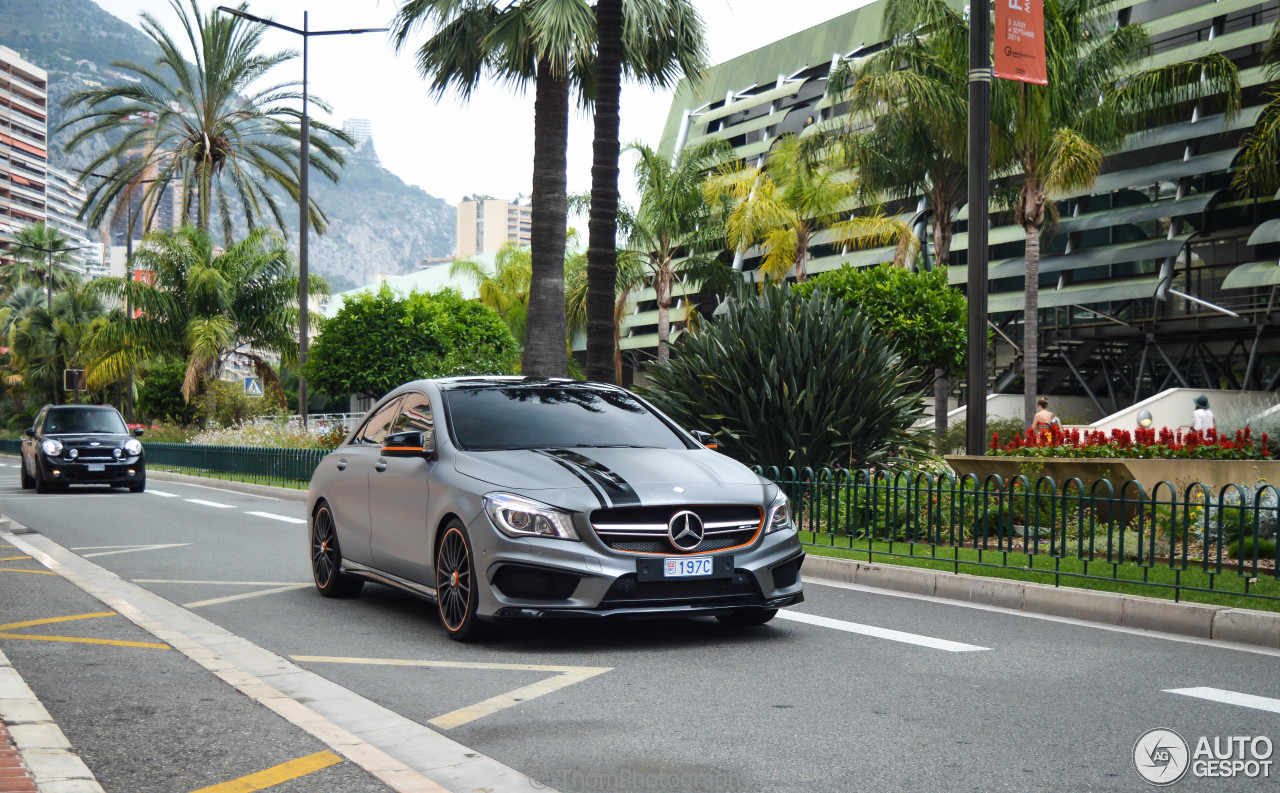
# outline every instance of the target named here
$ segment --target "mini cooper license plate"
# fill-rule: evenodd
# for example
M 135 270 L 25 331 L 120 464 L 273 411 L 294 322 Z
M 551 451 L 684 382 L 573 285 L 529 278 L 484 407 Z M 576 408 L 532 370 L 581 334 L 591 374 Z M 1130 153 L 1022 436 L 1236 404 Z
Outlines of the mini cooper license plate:
M 686 578 L 710 579 L 731 578 L 734 573 L 733 555 L 715 556 L 659 557 L 637 560 L 637 581 L 648 582 Z
M 87 472 L 105 472 L 105 464 L 91 464 L 87 464 Z

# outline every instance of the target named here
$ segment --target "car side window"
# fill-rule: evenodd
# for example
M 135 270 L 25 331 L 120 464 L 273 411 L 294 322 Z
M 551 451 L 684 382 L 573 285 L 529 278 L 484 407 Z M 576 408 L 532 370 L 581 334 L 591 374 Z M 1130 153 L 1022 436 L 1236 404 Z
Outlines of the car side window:
M 353 438 L 353 443 L 380 445 L 382 440 L 388 432 L 394 419 L 401 400 L 397 398 L 392 400 L 372 414 Z
M 44 421 L 47 413 L 47 408 L 40 411 L 33 422 L 32 427 L 39 431 L 43 428 Z
M 411 393 L 404 398 L 401 411 L 394 424 L 391 433 L 395 433 L 416 431 L 423 433 L 424 445 L 431 446 L 434 430 L 433 416 L 430 400 L 425 394 L 417 393 Z

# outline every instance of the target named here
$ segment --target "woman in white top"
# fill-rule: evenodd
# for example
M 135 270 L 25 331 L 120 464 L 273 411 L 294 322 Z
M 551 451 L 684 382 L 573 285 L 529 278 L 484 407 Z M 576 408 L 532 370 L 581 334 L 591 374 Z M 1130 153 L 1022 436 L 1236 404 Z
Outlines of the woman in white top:
M 1213 414 L 1209 407 L 1209 403 L 1206 396 L 1200 395 L 1194 401 L 1196 408 L 1193 413 L 1192 430 L 1203 433 L 1215 428 L 1215 422 Z

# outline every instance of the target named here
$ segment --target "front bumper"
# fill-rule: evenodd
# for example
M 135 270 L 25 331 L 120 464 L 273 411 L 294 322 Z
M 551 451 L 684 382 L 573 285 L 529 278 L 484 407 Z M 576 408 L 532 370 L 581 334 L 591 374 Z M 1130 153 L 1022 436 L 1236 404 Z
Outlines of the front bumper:
M 140 457 L 118 460 L 68 461 L 61 458 L 51 458 L 42 454 L 37 457 L 37 464 L 41 466 L 41 472 L 46 482 L 53 484 L 102 484 L 125 485 L 145 480 L 145 463 Z M 102 471 L 90 471 L 90 465 L 95 466 L 102 465 Z
M 654 560 L 663 556 L 628 554 L 594 547 L 594 542 L 536 539 L 509 539 L 497 532 L 482 511 L 468 527 L 476 555 L 477 575 L 489 585 L 480 587 L 478 616 L 493 619 L 561 619 L 565 618 L 707 616 L 749 609 L 777 609 L 804 601 L 799 571 L 804 555 L 795 530 L 765 535 L 750 547 L 722 553 L 694 554 L 733 557 L 733 572 L 730 578 L 638 581 L 637 559 Z

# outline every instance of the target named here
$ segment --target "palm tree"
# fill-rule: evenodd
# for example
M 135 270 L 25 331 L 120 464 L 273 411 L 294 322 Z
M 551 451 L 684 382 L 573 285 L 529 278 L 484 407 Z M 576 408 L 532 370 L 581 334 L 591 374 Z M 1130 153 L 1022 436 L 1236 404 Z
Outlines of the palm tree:
M 1253 196 L 1272 193 L 1280 189 L 1280 86 L 1280 18 L 1273 28 L 1262 58 L 1266 76 L 1269 82 L 1265 92 L 1268 102 L 1253 129 L 1242 141 L 1242 150 L 1233 179 L 1233 187 L 1242 194 Z
M 857 181 L 840 172 L 831 160 L 805 146 L 796 136 L 788 136 L 777 143 L 761 168 L 741 163 L 722 167 L 704 184 L 706 201 L 723 208 L 724 230 L 730 246 L 742 254 L 759 244 L 763 251 L 760 271 L 773 282 L 785 279 L 793 270 L 798 283 L 806 279 L 811 243 L 818 232 L 827 232 L 835 245 L 859 247 L 897 243 L 899 248 L 894 260 L 904 263 L 915 241 L 908 227 L 900 221 L 880 215 L 845 217 L 859 192 Z
M 567 224 L 567 151 L 569 101 L 572 86 L 588 73 L 595 32 L 594 13 L 585 0 L 524 0 L 520 2 L 458 2 L 454 0 L 407 0 L 395 19 L 395 42 L 399 49 L 419 26 L 426 24 L 433 28 L 430 36 L 417 50 L 417 67 L 437 96 L 455 89 L 465 101 L 486 73 L 519 89 L 532 82 L 535 88 L 534 146 L 531 247 L 532 279 L 522 369 L 526 375 L 537 377 L 565 376 L 567 365 L 563 270 Z
M 0 338 L 9 339 L 13 328 L 24 320 L 35 310 L 45 304 L 47 298 L 40 287 L 23 285 L 10 290 L 0 306 Z M 5 390 L 13 400 L 15 410 L 21 411 L 24 393 L 27 389 L 17 362 L 11 352 L 4 356 L 5 363 L 0 368 L 0 376 Z M 52 311 L 52 306 L 48 305 L 46 309 Z
M 891 43 L 860 65 L 854 59 L 841 62 L 830 74 L 827 93 L 837 102 L 850 102 L 851 111 L 842 130 L 813 138 L 816 145 L 832 144 L 858 177 L 864 201 L 871 202 L 883 194 L 900 200 L 922 195 L 926 199 L 937 266 L 948 266 L 953 235 L 953 218 L 967 198 L 967 122 L 968 18 L 943 0 L 889 0 L 885 9 L 884 35 Z M 940 439 L 946 431 L 947 416 L 948 371 L 941 368 L 934 369 L 935 431 Z
M 639 256 L 632 251 L 623 249 L 615 252 L 615 294 L 612 311 L 613 362 L 610 381 L 617 384 L 622 383 L 621 327 L 631 295 L 648 284 L 649 276 Z M 571 333 L 579 330 L 588 332 L 588 301 L 590 273 L 587 254 L 569 257 L 566 264 L 566 315 L 568 328 Z M 622 217 L 629 217 L 626 207 L 619 205 L 619 229 L 631 227 Z M 587 375 L 588 379 L 599 380 L 603 378 Z
M 170 357 L 188 362 L 182 392 L 189 401 L 204 381 L 217 378 L 230 355 L 239 353 L 257 362 L 265 352 L 276 353 L 286 364 L 297 359 L 296 339 L 298 278 L 292 258 L 279 236 L 263 228 L 253 229 L 244 239 L 219 252 L 207 232 L 190 226 L 171 232 L 153 232 L 135 255 L 136 267 L 155 273 L 153 282 L 108 278 L 95 280 L 96 288 L 119 299 L 127 296 L 141 316 L 130 320 L 115 311 L 108 325 L 95 332 L 95 347 L 100 352 L 90 376 L 90 385 L 113 382 L 144 361 Z M 310 287 L 313 295 L 322 295 L 328 290 L 322 279 L 313 278 Z
M 297 55 L 292 50 L 266 54 L 258 52 L 266 27 L 231 15 L 201 12 L 197 1 L 169 0 L 180 19 L 188 46 L 185 51 L 152 14 L 141 13 L 143 29 L 163 53 L 151 67 L 124 61 L 112 65 L 136 76 L 137 81 L 78 91 L 66 98 L 67 107 L 82 107 L 82 113 L 61 126 L 81 125 L 66 146 L 68 153 L 110 134 L 115 141 L 85 167 L 83 173 L 108 172 L 89 192 L 81 215 L 92 226 L 99 226 L 117 201 L 130 201 L 142 181 L 151 180 L 141 195 L 144 228 L 148 226 L 162 198 L 171 187 L 181 191 L 183 216 L 208 231 L 215 206 L 224 237 L 230 240 L 238 211 L 251 229 L 269 215 L 280 229 L 286 228 L 284 213 L 272 187 L 299 201 L 300 109 L 290 104 L 302 101 L 297 82 L 283 82 L 260 88 L 257 83 L 272 69 Z M 344 157 L 329 143 L 329 135 L 350 143 L 345 133 L 312 119 L 311 165 L 335 182 Z M 313 201 L 309 210 L 312 225 L 323 233 L 326 217 Z M 311 94 L 309 102 L 327 111 L 328 105 Z
M 495 253 L 494 266 L 492 272 L 479 262 L 469 259 L 459 259 L 452 262 L 449 276 L 470 278 L 477 286 L 480 302 L 498 312 L 520 345 L 524 344 L 532 277 L 531 255 L 529 250 L 509 240 Z
M 617 343 L 618 237 L 619 103 L 623 72 L 656 86 L 667 87 L 683 73 L 693 79 L 700 75 L 706 64 L 705 30 L 696 10 L 688 0 L 654 4 L 632 0 L 596 0 L 597 45 L 595 75 L 593 160 L 587 259 L 586 332 L 586 372 L 588 379 L 618 382 L 621 361 Z
M 644 144 L 631 144 L 628 149 L 636 154 L 635 176 L 641 195 L 625 248 L 637 259 L 654 287 L 659 313 L 657 358 L 660 363 L 670 358 L 670 313 L 675 282 L 694 283 L 713 288 L 724 286 L 733 280 L 734 272 L 717 258 L 724 247 L 724 227 L 718 222 L 705 190 L 707 175 L 733 158 L 733 147 L 724 141 L 711 141 L 680 152 L 674 163 Z
M 72 258 L 70 252 L 70 240 L 59 231 L 43 222 L 37 222 L 19 229 L 11 240 L 14 262 L 0 269 L 0 285 L 10 291 L 20 286 L 34 286 L 46 289 L 46 310 L 52 311 L 53 290 L 64 290 L 79 280 L 69 268 Z
M 37 305 L 12 324 L 7 337 L 15 368 L 25 390 L 49 392 L 51 401 L 58 403 L 65 369 L 83 369 L 85 343 L 92 324 L 101 317 L 103 309 L 97 294 L 85 285 L 75 283 L 58 294 L 50 307 Z
M 1140 24 L 1110 27 L 1107 0 L 1044 0 L 1047 86 L 1000 79 L 993 90 L 991 160 L 1022 171 L 1022 182 L 1013 206 L 1015 220 L 1025 230 L 1024 386 L 1024 417 L 1032 416 L 1037 395 L 1039 262 L 1041 233 L 1056 223 L 1057 208 L 1051 195 L 1093 186 L 1106 152 L 1116 148 L 1130 132 L 1172 116 L 1175 110 L 1210 95 L 1223 94 L 1227 115 L 1239 111 L 1240 91 L 1235 64 L 1220 54 L 1135 74 L 1132 67 L 1152 52 L 1151 39 Z

